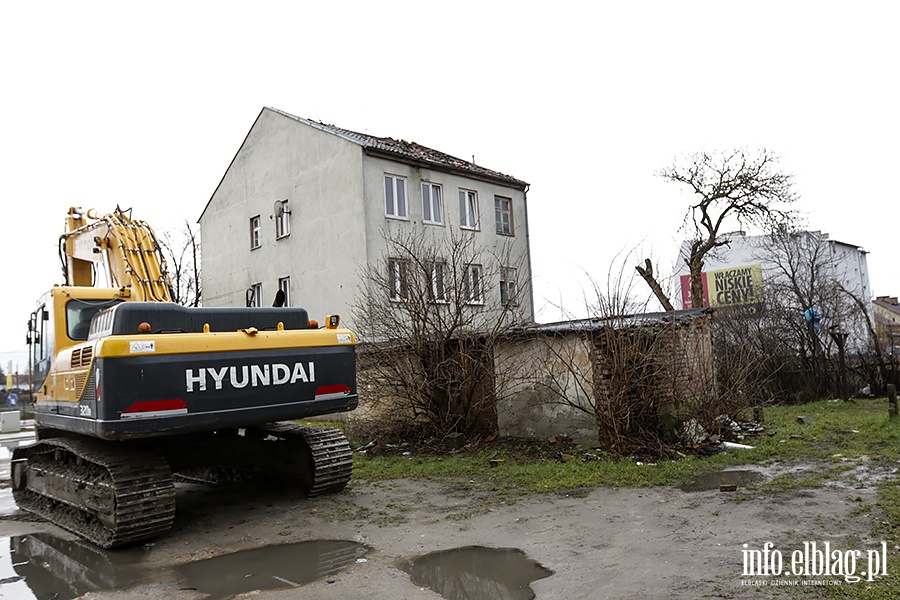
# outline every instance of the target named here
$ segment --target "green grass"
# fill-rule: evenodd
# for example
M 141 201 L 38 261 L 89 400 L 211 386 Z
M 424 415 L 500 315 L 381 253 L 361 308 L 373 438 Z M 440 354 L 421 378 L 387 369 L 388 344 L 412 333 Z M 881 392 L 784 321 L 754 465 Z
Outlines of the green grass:
M 478 481 L 482 485 L 491 485 L 495 491 L 517 491 L 522 493 L 559 491 L 564 492 L 606 484 L 618 486 L 647 486 L 672 484 L 689 478 L 696 472 L 717 464 L 721 465 L 722 461 L 703 461 L 692 458 L 675 461 L 662 461 L 654 465 L 646 464 L 640 466 L 632 461 L 595 461 L 583 462 L 577 458 L 563 462 L 551 457 L 525 458 L 511 458 L 501 449 L 483 449 L 474 452 L 444 456 L 437 455 L 415 456 L 391 456 L 371 458 L 357 455 L 354 462 L 354 477 L 360 479 L 373 479 L 460 477 Z M 502 458 L 506 461 L 495 468 L 489 465 L 492 458 Z
M 347 423 L 343 421 L 313 420 L 296 420 L 293 422 L 303 425 L 318 427 L 330 427 L 340 429 L 346 436 L 347 432 Z
M 355 456 L 354 475 L 358 479 L 380 480 L 402 478 L 464 477 L 494 484 L 498 489 L 517 490 L 523 493 L 534 492 L 568 491 L 604 485 L 637 487 L 676 484 L 702 473 L 740 465 L 824 461 L 833 464 L 824 472 L 787 474 L 770 483 L 768 491 L 822 486 L 829 478 L 839 478 L 842 473 L 864 459 L 871 465 L 886 464 L 900 459 L 900 420 L 888 421 L 886 403 L 883 399 L 848 403 L 817 402 L 800 406 L 771 407 L 765 410 L 765 433 L 761 436 L 748 438 L 743 442 L 756 447 L 751 450 L 738 450 L 705 458 L 688 457 L 651 463 L 630 459 L 590 461 L 583 462 L 578 458 L 586 451 L 596 453 L 595 449 L 587 447 L 565 449 L 574 459 L 561 462 L 553 457 L 558 447 L 548 444 L 532 444 L 526 453 L 502 443 L 487 444 L 474 451 L 443 455 L 414 453 L 410 456 Z M 795 421 L 798 415 L 813 417 L 813 425 L 800 425 Z M 494 458 L 505 459 L 501 465 L 492 468 L 488 462 Z
M 828 590 L 830 598 L 860 600 L 895 600 L 900 597 L 900 567 L 896 559 L 897 552 L 896 547 L 900 545 L 900 488 L 895 481 L 888 481 L 880 484 L 878 488 L 878 498 L 874 514 L 876 519 L 871 536 L 877 540 L 886 540 L 888 549 L 888 575 L 873 582 L 859 582 L 853 585 L 840 586 Z M 861 506 L 860 510 L 866 509 Z
M 789 473 L 777 476 L 755 487 L 755 489 L 765 493 L 780 493 L 797 490 L 823 487 L 830 482 L 839 480 L 843 474 L 852 469 L 853 465 L 846 464 L 824 469 L 818 469 L 797 473 Z

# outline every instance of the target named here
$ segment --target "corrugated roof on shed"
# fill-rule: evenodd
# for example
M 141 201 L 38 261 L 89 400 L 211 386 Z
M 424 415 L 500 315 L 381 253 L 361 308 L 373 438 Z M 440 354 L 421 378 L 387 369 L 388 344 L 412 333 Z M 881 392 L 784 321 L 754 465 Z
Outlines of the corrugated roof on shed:
M 612 317 L 580 319 L 551 323 L 531 325 L 523 328 L 524 332 L 557 333 L 570 333 L 584 331 L 595 331 L 609 326 L 620 327 L 662 325 L 671 323 L 682 324 L 690 323 L 713 312 L 711 308 L 699 308 L 662 312 L 642 313 Z

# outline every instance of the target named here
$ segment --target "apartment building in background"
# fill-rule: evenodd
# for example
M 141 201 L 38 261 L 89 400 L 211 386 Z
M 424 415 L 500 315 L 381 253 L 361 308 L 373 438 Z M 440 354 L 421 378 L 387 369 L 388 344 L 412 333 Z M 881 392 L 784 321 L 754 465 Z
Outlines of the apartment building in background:
M 527 182 L 411 142 L 356 132 L 291 115 L 273 108 L 263 108 L 200 216 L 203 296 L 205 306 L 271 305 L 279 289 L 283 291 L 287 305 L 305 307 L 313 319 L 336 313 L 348 319 L 355 299 L 361 297 L 367 280 L 364 275 L 374 269 L 397 268 L 386 260 L 385 236 L 418 233 L 438 241 L 456 236 L 470 236 L 485 263 L 466 266 L 467 288 L 472 304 L 515 303 L 519 319 L 533 322 L 534 316 L 526 198 Z

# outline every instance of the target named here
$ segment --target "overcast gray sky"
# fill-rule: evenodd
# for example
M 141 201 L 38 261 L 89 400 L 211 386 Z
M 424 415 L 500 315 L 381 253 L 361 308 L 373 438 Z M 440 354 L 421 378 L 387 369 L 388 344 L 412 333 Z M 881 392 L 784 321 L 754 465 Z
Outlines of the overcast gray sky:
M 37 297 L 60 280 L 56 246 L 68 206 L 131 208 L 161 232 L 197 218 L 263 105 L 357 131 L 415 141 L 528 181 L 534 286 L 540 321 L 560 319 L 559 305 L 578 315 L 588 275 L 605 282 L 611 261 L 636 247 L 668 269 L 674 262 L 688 196 L 653 174 L 680 155 L 696 151 L 765 146 L 782 156 L 782 169 L 793 174 L 809 226 L 868 249 L 874 294 L 900 294 L 897 170 L 900 159 L 898 77 L 900 6 L 897 2 L 521 2 L 252 2 L 5 2 L 0 9 L 2 200 L 6 292 L 0 317 L 0 366 L 14 359 L 24 371 L 25 323 Z

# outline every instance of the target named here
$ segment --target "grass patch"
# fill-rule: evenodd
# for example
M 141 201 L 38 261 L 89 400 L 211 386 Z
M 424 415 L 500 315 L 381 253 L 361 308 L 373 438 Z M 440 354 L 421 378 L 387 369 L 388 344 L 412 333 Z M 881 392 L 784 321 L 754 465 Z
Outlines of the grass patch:
M 757 486 L 757 490 L 768 493 L 780 493 L 802 489 L 809 489 L 822 487 L 829 482 L 838 480 L 847 471 L 853 468 L 853 465 L 845 464 L 826 469 L 785 474 L 773 478 Z
M 488 448 L 465 453 L 445 456 L 438 455 L 390 456 L 370 458 L 358 455 L 354 459 L 354 478 L 375 480 L 403 478 L 438 478 L 445 477 L 468 478 L 471 485 L 478 487 L 488 486 L 492 491 L 539 492 L 570 492 L 605 484 L 619 486 L 637 487 L 674 484 L 688 479 L 696 472 L 722 463 L 721 459 L 706 461 L 694 458 L 639 465 L 634 461 L 623 460 L 583 461 L 576 458 L 562 462 L 552 457 L 510 458 L 501 450 Z M 504 462 L 496 467 L 490 467 L 490 460 L 504 457 Z
M 572 458 L 561 463 L 555 456 L 560 446 L 531 442 L 524 447 L 500 443 L 486 444 L 475 450 L 443 455 L 418 453 L 407 456 L 392 455 L 371 457 L 361 454 L 355 454 L 354 475 L 357 479 L 380 480 L 403 478 L 438 478 L 449 477 L 467 479 L 475 486 L 513 493 L 551 492 L 570 493 L 603 485 L 637 487 L 678 484 L 700 474 L 740 465 L 824 461 L 834 466 L 808 473 L 784 474 L 758 488 L 767 493 L 819 487 L 843 475 L 862 461 L 870 465 L 891 463 L 900 459 L 900 421 L 889 422 L 886 401 L 882 399 L 848 403 L 820 402 L 797 406 L 770 407 L 765 410 L 765 434 L 744 440 L 752 449 L 717 454 L 706 458 L 689 457 L 652 463 L 630 459 L 580 461 L 583 452 L 598 453 L 591 447 L 562 448 Z M 796 422 L 799 415 L 811 417 L 814 424 L 802 425 Z M 504 459 L 500 466 L 490 467 L 491 459 Z
M 344 435 L 348 435 L 348 424 L 344 421 L 337 420 L 339 421 L 317 420 L 314 419 L 310 420 L 295 420 L 294 422 L 298 424 L 315 427 L 328 427 L 340 429 Z
M 896 564 L 897 548 L 900 544 L 900 489 L 895 481 L 886 481 L 879 484 L 875 513 L 876 521 L 873 527 L 873 538 L 887 542 L 888 554 L 888 575 L 880 578 L 873 582 L 862 581 L 855 584 L 836 587 L 828 590 L 828 597 L 835 599 L 870 600 L 895 600 L 900 597 L 900 565 Z M 870 508 L 862 506 L 858 509 Z M 861 548 L 864 552 L 868 548 Z M 860 570 L 866 569 L 863 565 Z M 866 562 L 863 557 L 862 564 Z

